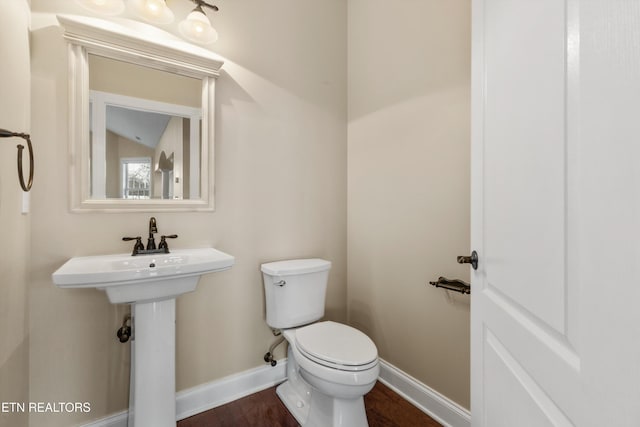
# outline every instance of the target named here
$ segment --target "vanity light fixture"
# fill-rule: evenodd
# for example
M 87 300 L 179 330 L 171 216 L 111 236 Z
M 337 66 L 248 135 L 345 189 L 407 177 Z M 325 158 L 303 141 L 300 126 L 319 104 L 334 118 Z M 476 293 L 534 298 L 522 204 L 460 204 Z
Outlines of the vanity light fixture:
M 218 38 L 218 32 L 213 28 L 209 19 L 204 12 L 204 8 L 209 8 L 214 11 L 219 11 L 218 7 L 203 0 L 189 0 L 197 5 L 178 26 L 179 33 L 186 39 L 192 42 L 200 44 L 209 44 L 215 42 Z M 174 13 L 167 5 L 165 0 L 127 0 L 131 11 L 140 18 L 148 22 L 155 24 L 171 24 L 174 20 Z M 125 0 L 75 0 L 78 4 L 90 11 L 106 15 L 118 15 L 125 11 Z
M 217 31 L 212 27 L 210 22 L 203 9 L 203 7 L 207 7 L 215 11 L 219 10 L 217 6 L 209 4 L 202 0 L 191 0 L 197 5 L 188 16 L 179 25 L 179 30 L 183 37 L 193 42 L 203 44 L 209 44 L 215 42 L 218 38 Z

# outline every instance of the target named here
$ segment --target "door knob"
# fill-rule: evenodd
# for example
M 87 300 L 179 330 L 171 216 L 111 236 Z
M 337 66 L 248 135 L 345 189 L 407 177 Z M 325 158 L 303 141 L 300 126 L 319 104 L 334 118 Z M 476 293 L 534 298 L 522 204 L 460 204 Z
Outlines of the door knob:
M 474 270 L 477 270 L 478 264 L 478 256 L 477 251 L 473 250 L 470 256 L 458 256 L 456 261 L 460 264 L 464 264 L 466 263 L 471 264 L 471 265 Z

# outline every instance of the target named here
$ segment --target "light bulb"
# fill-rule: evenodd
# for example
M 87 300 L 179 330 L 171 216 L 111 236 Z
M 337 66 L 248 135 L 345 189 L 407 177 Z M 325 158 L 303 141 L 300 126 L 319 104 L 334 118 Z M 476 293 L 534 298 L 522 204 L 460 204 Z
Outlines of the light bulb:
M 209 44 L 215 42 L 218 38 L 217 32 L 211 25 L 209 20 L 203 12 L 197 8 L 189 14 L 186 19 L 179 23 L 179 31 L 185 38 L 193 42 L 201 44 Z
M 138 16 L 147 21 L 158 24 L 167 24 L 173 22 L 174 18 L 173 12 L 169 9 L 164 0 L 132 0 L 131 4 L 134 11 Z
M 124 0 L 76 0 L 76 4 L 77 3 L 84 8 L 90 11 L 106 15 L 117 15 L 123 12 L 125 8 Z

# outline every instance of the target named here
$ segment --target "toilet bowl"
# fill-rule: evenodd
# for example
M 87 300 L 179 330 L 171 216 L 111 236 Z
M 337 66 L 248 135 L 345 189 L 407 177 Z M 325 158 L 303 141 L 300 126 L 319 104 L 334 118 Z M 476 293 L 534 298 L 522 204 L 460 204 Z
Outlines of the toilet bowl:
M 372 389 L 379 375 L 379 365 L 376 346 L 368 336 L 353 327 L 330 321 L 316 322 L 323 317 L 328 274 L 332 263 L 319 259 L 301 259 L 274 262 L 261 265 L 265 289 L 267 325 L 280 330 L 288 343 L 287 380 L 277 387 L 277 394 L 289 411 L 303 427 L 368 427 L 363 396 Z
M 366 335 L 356 329 L 336 322 L 326 321 L 295 329 L 284 330 L 283 335 L 289 344 L 287 368 L 288 380 L 277 388 L 278 395 L 301 425 L 307 427 L 343 427 L 368 427 L 364 405 L 363 396 L 373 388 L 379 375 L 379 366 L 376 347 Z

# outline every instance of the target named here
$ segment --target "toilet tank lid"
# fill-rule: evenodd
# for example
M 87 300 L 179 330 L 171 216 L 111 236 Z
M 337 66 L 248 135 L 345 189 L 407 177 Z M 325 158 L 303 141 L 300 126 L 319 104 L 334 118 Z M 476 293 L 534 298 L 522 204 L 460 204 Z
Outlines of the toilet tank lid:
M 323 259 L 315 258 L 313 259 L 306 259 L 286 260 L 262 264 L 261 271 L 264 273 L 275 276 L 283 276 L 317 272 L 329 270 L 331 267 L 331 262 Z

